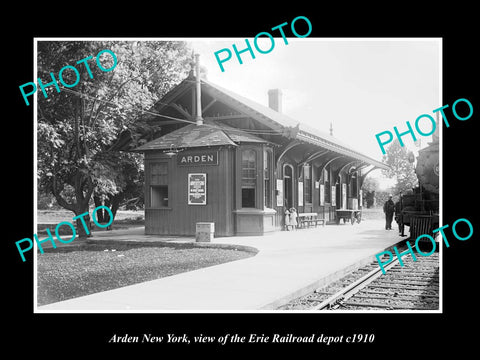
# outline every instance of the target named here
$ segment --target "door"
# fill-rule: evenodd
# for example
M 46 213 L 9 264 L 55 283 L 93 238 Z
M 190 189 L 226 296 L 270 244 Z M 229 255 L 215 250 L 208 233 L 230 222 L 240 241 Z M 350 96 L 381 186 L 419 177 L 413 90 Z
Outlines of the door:
M 284 175 L 283 179 L 284 189 L 284 204 L 285 208 L 290 208 L 294 206 L 293 199 L 293 195 L 294 191 L 293 186 L 293 168 L 291 165 L 285 164 L 283 173 Z

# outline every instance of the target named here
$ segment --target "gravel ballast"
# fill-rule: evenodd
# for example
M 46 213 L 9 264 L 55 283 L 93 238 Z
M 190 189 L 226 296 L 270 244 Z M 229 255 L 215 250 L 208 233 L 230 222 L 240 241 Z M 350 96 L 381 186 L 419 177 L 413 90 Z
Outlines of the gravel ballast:
M 236 249 L 204 247 L 197 247 L 192 245 L 178 244 L 153 246 L 131 245 L 109 245 L 85 244 L 81 246 L 53 249 L 37 255 L 37 300 L 39 306 L 134 284 L 157 279 L 197 269 L 255 256 L 255 252 Z

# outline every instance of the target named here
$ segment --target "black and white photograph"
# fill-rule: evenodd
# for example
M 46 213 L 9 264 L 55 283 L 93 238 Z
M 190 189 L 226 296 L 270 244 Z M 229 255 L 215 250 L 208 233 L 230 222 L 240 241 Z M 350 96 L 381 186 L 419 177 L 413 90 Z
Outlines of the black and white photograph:
M 432 112 L 440 102 L 441 39 L 317 39 L 266 37 L 253 39 L 183 39 L 74 40 L 36 39 L 38 79 L 46 78 L 58 67 L 58 79 L 33 94 L 37 104 L 37 214 L 36 289 L 37 311 L 150 312 L 173 311 L 441 311 L 441 289 L 438 230 L 439 224 L 440 132 L 439 117 Z M 227 63 L 221 54 L 235 54 Z M 258 53 L 271 48 L 270 54 Z
M 468 30 L 450 32 L 435 20 L 437 29 L 401 31 L 398 20 L 380 19 L 354 31 L 326 26 L 324 16 L 311 11 L 285 11 L 282 15 L 218 18 L 209 22 L 192 9 L 192 18 L 162 20 L 149 31 L 110 18 L 103 26 L 69 29 L 41 27 L 17 39 L 16 61 L 11 66 L 7 106 L 18 113 L 7 119 L 8 134 L 19 141 L 6 156 L 10 181 L 6 255 L 12 264 L 6 294 L 19 321 L 10 321 L 12 344 L 20 342 L 19 330 L 26 327 L 36 334 L 65 334 L 61 349 L 82 344 L 80 352 L 153 351 L 158 355 L 165 351 L 234 352 L 294 348 L 297 355 L 308 350 L 319 356 L 345 351 L 374 356 L 376 348 L 421 351 L 472 342 L 473 335 L 462 327 L 474 309 L 470 285 L 475 281 L 476 227 L 475 125 L 478 115 L 478 96 L 472 89 L 476 77 L 469 73 L 472 62 Z M 407 336 L 410 346 L 399 341 Z

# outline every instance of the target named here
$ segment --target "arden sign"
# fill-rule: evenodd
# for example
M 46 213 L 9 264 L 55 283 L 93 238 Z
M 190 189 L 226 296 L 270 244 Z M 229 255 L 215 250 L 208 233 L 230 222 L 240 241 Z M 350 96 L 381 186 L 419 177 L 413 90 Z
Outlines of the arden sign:
M 177 165 L 186 165 L 184 166 L 193 165 L 218 165 L 218 151 L 210 151 L 201 151 L 181 153 L 177 156 Z
M 206 200 L 207 182 L 205 173 L 197 173 L 195 174 L 188 174 L 188 205 L 206 205 Z

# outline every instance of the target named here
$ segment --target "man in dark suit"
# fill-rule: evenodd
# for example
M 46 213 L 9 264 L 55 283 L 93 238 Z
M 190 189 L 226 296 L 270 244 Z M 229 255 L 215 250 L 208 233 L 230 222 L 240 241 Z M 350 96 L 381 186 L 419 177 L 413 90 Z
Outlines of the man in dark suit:
M 392 230 L 391 225 L 393 218 L 393 217 L 395 210 L 395 205 L 392 199 L 393 195 L 389 195 L 389 199 L 384 203 L 383 210 L 385 214 L 386 218 L 386 225 L 385 229 L 388 230 Z

